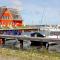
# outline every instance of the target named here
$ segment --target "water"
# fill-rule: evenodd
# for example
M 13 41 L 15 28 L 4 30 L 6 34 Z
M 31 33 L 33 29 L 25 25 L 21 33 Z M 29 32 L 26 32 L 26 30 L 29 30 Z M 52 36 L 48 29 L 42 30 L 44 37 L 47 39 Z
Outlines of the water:
M 12 45 L 18 41 L 19 40 L 9 40 L 11 41 L 6 41 L 6 44 L 8 44 Z M 34 33 L 32 32 L 24 32 L 20 35 L 27 36 L 31 36 L 31 33 Z M 26 41 L 25 39 L 24 43 L 25 45 L 29 45 L 31 42 L 30 41 Z M 43 35 L 46 33 L 42 31 L 43 32 L 39 32 Z
M 17 39 L 15 40 L 7 40 L 5 41 L 5 45 L 2 47 L 8 48 L 13 46 L 17 48 L 20 48 L 20 43 Z M 31 42 L 29 41 L 24 40 L 23 43 L 23 48 L 26 49 L 30 48 L 30 46 Z
M 8 48 L 9 46 L 13 46 L 19 48 L 20 48 L 20 44 L 18 40 L 16 39 L 17 40 L 12 40 L 6 41 L 5 46 L 3 47 Z M 53 45 L 55 46 L 50 46 L 49 49 L 49 51 L 56 50 L 58 52 L 60 52 L 60 45 Z M 30 47 L 31 42 L 29 41 L 24 40 L 23 45 L 24 50 L 25 49 L 29 49 Z M 22 35 L 25 35 L 30 36 L 31 32 L 26 32 L 22 33 Z M 39 32 L 43 34 L 45 33 L 43 32 Z

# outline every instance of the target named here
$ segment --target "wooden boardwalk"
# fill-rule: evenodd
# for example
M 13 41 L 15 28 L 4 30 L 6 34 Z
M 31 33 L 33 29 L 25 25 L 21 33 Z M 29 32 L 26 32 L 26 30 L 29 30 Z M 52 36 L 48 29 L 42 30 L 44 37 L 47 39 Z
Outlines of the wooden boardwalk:
M 60 38 L 54 38 L 42 37 L 32 37 L 20 35 L 0 35 L 0 38 L 10 38 L 22 40 L 27 40 L 36 41 L 49 42 L 60 42 Z
M 33 37 L 20 35 L 0 35 L 0 39 L 1 38 L 7 39 L 8 38 L 17 40 L 16 39 L 20 42 L 20 48 L 23 49 L 23 42 L 24 40 L 27 41 L 25 40 L 29 41 L 28 40 L 32 41 L 36 41 L 47 42 L 55 42 L 59 44 L 60 44 L 60 38 L 54 38 L 42 37 Z M 4 39 L 3 41 L 5 41 Z

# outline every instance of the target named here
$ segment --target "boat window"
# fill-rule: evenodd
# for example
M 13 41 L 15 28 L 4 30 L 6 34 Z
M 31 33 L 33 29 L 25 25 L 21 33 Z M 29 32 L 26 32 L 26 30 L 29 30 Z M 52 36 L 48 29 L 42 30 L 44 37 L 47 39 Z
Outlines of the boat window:
M 50 35 L 60 35 L 60 32 L 50 32 Z

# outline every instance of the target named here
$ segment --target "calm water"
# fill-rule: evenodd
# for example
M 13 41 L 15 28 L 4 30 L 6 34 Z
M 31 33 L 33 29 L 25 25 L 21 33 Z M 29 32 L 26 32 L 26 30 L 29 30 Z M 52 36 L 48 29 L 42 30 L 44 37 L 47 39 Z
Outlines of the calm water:
M 6 48 L 13 45 L 14 46 L 18 48 L 20 48 L 20 45 L 18 40 L 9 40 L 11 41 L 6 41 L 6 43 L 4 47 L 6 47 Z M 60 45 L 53 45 L 55 46 L 50 46 L 49 48 L 50 52 L 52 50 L 57 50 L 55 51 L 60 52 Z M 23 43 L 24 48 L 30 48 L 31 41 L 30 43 L 30 41 L 26 41 L 26 39 Z M 26 32 L 24 33 L 21 34 L 24 35 L 30 36 L 31 32 Z M 43 32 L 39 32 L 43 34 L 45 33 Z

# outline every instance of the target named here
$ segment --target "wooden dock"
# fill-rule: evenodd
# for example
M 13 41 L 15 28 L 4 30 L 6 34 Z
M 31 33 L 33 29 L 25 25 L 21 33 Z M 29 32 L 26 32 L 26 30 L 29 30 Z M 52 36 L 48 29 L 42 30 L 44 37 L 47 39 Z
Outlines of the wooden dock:
M 33 37 L 20 35 L 0 35 L 0 38 L 8 39 L 6 38 L 17 39 L 19 42 L 20 40 L 20 47 L 22 50 L 23 46 L 23 42 L 24 40 L 27 41 L 25 40 L 29 41 L 28 40 L 32 41 L 36 41 L 47 42 L 55 42 L 60 44 L 60 38 L 54 38 L 42 37 Z
M 55 42 L 60 41 L 60 38 L 54 38 L 42 37 L 33 37 L 20 35 L 0 35 L 0 38 L 12 38 L 17 39 L 26 40 L 37 41 L 50 42 Z

